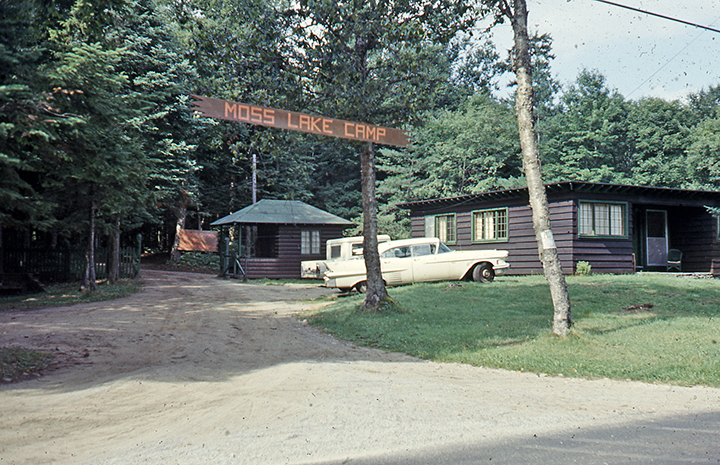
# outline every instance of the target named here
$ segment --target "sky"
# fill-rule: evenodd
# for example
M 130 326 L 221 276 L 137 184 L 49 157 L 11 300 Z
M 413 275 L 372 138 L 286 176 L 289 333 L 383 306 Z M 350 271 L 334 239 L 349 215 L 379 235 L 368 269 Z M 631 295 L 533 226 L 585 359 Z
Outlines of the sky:
M 572 84 L 582 69 L 597 70 L 606 77 L 606 86 L 616 90 L 627 99 L 636 100 L 645 97 L 658 97 L 668 100 L 681 99 L 688 94 L 720 84 L 720 33 L 710 31 L 591 0 L 527 0 L 529 14 L 528 25 L 530 32 L 549 33 L 553 39 L 553 51 L 555 58 L 552 62 L 553 75 L 564 85 Z M 617 3 L 713 28 L 720 29 L 720 0 L 610 0 Z M 500 25 L 493 31 L 493 40 L 501 51 L 512 46 L 512 28 L 508 25 Z

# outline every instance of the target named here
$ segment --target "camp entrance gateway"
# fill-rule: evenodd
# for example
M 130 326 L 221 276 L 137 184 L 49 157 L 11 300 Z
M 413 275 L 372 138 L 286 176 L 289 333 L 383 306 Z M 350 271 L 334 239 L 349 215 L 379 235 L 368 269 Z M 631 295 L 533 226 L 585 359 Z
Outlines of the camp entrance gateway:
M 199 112 L 202 116 L 288 130 L 393 146 L 404 147 L 408 145 L 407 135 L 402 131 L 397 129 L 350 121 L 259 106 L 222 100 L 213 98 L 193 95 L 196 101 L 192 102 L 195 111 Z

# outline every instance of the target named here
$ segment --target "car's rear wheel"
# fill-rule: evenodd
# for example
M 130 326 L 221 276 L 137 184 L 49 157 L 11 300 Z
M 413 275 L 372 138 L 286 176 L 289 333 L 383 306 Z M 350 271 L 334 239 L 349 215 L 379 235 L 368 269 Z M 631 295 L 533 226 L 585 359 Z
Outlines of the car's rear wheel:
M 488 283 L 492 282 L 494 280 L 495 274 L 491 264 L 487 263 L 482 263 L 477 265 L 473 268 L 472 275 L 473 281 L 477 282 Z
M 355 285 L 355 289 L 360 293 L 366 293 L 367 291 L 367 282 L 365 281 L 361 281 Z

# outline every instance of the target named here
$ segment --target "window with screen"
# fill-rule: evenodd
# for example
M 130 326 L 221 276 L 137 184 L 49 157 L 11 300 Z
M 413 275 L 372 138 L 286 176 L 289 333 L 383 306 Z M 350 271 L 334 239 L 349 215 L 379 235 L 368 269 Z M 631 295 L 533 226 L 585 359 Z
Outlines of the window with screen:
M 623 203 L 615 203 L 593 202 L 583 201 L 579 203 L 578 218 L 578 232 L 580 236 L 627 236 L 627 217 L 626 212 L 627 206 Z
M 473 226 L 473 242 L 492 242 L 507 241 L 508 237 L 508 213 L 505 207 L 500 209 L 493 209 L 477 211 L 473 212 L 472 216 Z

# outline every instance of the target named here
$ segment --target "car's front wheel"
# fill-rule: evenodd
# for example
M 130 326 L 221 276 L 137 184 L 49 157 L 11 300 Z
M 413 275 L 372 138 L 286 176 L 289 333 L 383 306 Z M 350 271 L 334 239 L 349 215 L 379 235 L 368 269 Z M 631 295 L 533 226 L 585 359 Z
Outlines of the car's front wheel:
M 477 282 L 488 283 L 492 282 L 494 280 L 495 274 L 491 264 L 487 263 L 476 264 L 473 269 L 472 274 L 473 281 Z

